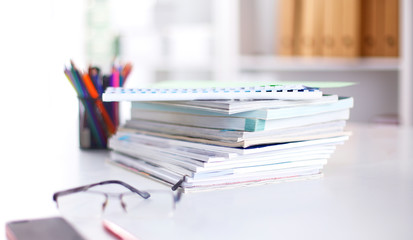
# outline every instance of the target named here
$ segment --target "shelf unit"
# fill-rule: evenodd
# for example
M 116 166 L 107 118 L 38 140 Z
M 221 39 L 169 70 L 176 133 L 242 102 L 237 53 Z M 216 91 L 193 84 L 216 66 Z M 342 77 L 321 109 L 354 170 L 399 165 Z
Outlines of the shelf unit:
M 246 36 L 240 33 L 240 4 L 240 0 L 228 0 L 224 1 L 213 0 L 213 21 L 215 41 L 213 50 L 214 54 L 213 63 L 214 61 L 213 74 L 216 80 L 242 79 L 241 75 L 246 73 L 279 74 L 286 76 L 284 72 L 294 74 L 296 78 L 307 78 L 311 73 L 323 78 L 323 73 L 329 81 L 332 76 L 348 76 L 348 81 L 354 81 L 359 83 L 368 82 L 374 84 L 384 84 L 381 88 L 395 88 L 395 94 L 388 98 L 381 96 L 383 89 L 376 94 L 368 84 L 360 84 L 360 87 L 351 89 L 361 92 L 359 99 L 366 102 L 359 104 L 365 108 L 373 105 L 382 104 L 379 100 L 385 105 L 389 101 L 394 103 L 394 107 L 391 103 L 387 108 L 398 112 L 400 126 L 413 126 L 413 50 L 412 46 L 413 36 L 413 2 L 409 0 L 400 0 L 400 58 L 368 58 L 346 59 L 295 57 L 288 58 L 259 53 L 251 54 L 240 53 L 240 36 Z M 265 4 L 275 4 L 270 0 L 258 0 Z M 360 114 L 367 112 L 372 109 L 359 109 Z M 263 26 L 267 29 L 274 26 Z M 257 8 L 263 10 L 263 6 Z M 355 101 L 356 107 L 359 102 Z M 387 81 L 382 81 L 387 77 Z

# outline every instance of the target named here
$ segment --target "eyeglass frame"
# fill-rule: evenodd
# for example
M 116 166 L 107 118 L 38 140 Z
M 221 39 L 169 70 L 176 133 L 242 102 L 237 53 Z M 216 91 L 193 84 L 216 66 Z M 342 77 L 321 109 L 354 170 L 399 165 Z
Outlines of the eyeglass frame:
M 122 199 L 125 194 L 131 193 L 135 193 L 144 199 L 150 198 L 151 196 L 149 192 L 139 190 L 124 182 L 119 180 L 108 180 L 104 181 L 81 186 L 60 191 L 53 193 L 53 200 L 56 204 L 57 208 L 59 208 L 58 198 L 63 196 L 80 192 L 84 192 L 88 191 L 88 192 L 101 194 L 105 196 L 105 200 L 102 205 L 102 212 L 104 211 L 107 205 L 109 200 L 109 196 L 118 196 L 120 201 L 121 206 L 124 211 L 127 212 L 126 205 Z M 102 185 L 106 185 L 108 184 L 118 184 L 126 188 L 132 192 L 124 193 L 110 193 L 98 191 L 90 191 L 89 189 L 96 186 Z M 181 194 L 179 190 L 176 195 L 171 192 L 173 196 L 173 207 L 175 210 L 176 203 L 180 201 Z

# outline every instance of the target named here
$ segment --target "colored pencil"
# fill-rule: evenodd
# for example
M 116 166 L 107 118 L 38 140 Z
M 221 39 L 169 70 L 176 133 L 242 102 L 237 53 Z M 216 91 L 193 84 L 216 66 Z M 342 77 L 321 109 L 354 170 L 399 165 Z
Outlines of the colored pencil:
M 121 74 L 123 77 L 122 86 L 121 84 L 122 88 L 125 84 L 128 77 L 130 73 L 132 68 L 132 64 L 130 63 L 126 63 L 123 69 L 122 68 L 122 72 Z

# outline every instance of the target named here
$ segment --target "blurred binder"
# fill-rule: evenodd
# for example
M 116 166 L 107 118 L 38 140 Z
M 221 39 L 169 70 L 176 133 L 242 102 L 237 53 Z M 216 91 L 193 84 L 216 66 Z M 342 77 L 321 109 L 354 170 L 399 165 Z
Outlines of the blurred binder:
M 383 34 L 383 30 L 382 26 L 383 22 L 379 19 L 383 19 L 383 11 L 384 9 L 383 0 L 363 0 L 362 3 L 362 56 L 380 56 L 380 44 L 380 38 Z
M 384 40 L 384 56 L 393 57 L 397 57 L 399 54 L 399 0 L 384 0 Z
M 299 41 L 298 51 L 299 55 L 306 56 L 320 56 L 322 52 L 322 44 L 323 14 L 323 0 L 302 0 L 300 8 L 300 15 L 302 16 L 300 20 Z
M 314 8 L 314 25 L 315 23 L 314 30 L 314 49 L 313 51 L 314 55 L 319 56 L 323 55 L 322 54 L 323 38 L 323 30 L 324 26 L 323 22 L 324 18 L 323 19 L 324 6 L 324 2 L 327 0 L 313 0 Z
M 342 11 L 341 4 L 341 0 L 324 0 L 324 4 L 323 21 L 324 24 L 323 31 L 322 55 L 331 57 L 340 56 L 341 52 L 340 37 L 340 32 L 342 17 L 341 19 Z
M 280 32 L 278 46 L 279 50 L 279 54 L 285 56 L 291 56 L 295 54 L 296 49 L 296 43 L 297 39 L 296 39 L 298 24 L 298 15 L 297 13 L 299 4 L 299 0 L 280 0 L 278 7 L 279 7 L 279 19 L 278 24 Z
M 341 56 L 346 57 L 358 57 L 360 54 L 360 44 L 361 46 L 360 39 L 360 13 L 361 7 L 360 0 L 341 0 L 342 8 L 342 24 L 340 28 L 341 30 L 340 43 L 342 51 Z M 335 1 L 341 1 L 337 0 Z

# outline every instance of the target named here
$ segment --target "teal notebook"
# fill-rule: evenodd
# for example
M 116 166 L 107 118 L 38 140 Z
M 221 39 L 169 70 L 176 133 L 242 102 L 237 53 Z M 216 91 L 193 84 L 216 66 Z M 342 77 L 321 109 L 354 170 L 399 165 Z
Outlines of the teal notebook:
M 262 119 L 240 117 L 218 116 L 199 115 L 174 112 L 139 109 L 133 108 L 131 114 L 132 119 L 136 119 L 159 122 L 163 122 L 180 125 L 189 126 L 218 129 L 250 131 L 250 132 L 288 128 L 306 125 L 339 120 L 347 120 L 349 117 L 349 109 L 319 113 L 320 114 L 315 114 L 289 118 L 273 119 L 266 120 Z
M 303 107 L 315 105 L 319 105 L 338 102 L 339 97 L 336 95 L 324 95 L 318 99 L 292 101 L 280 100 L 205 100 L 183 101 L 154 101 L 140 102 L 136 101 L 132 102 L 132 107 L 165 111 L 171 111 L 185 113 L 204 115 L 211 115 L 220 116 L 233 115 L 239 113 L 249 112 L 257 110 L 281 108 Z M 257 112 L 249 113 L 249 115 L 259 113 Z M 246 116 L 241 114 L 236 116 Z M 218 113 L 220 114 L 213 114 Z
M 351 108 L 353 107 L 354 101 L 352 97 L 340 97 L 339 100 L 324 104 L 315 104 L 304 106 L 273 108 L 271 104 L 267 104 L 267 108 L 263 108 L 255 110 L 232 114 L 230 115 L 224 113 L 214 112 L 209 110 L 197 109 L 191 107 L 163 104 L 165 103 L 149 102 L 132 102 L 132 113 L 136 115 L 141 111 L 144 110 L 181 113 L 188 114 L 209 116 L 230 117 L 236 117 L 258 119 L 266 120 L 288 118 L 310 115 L 341 110 Z

